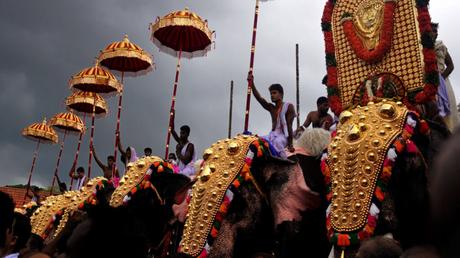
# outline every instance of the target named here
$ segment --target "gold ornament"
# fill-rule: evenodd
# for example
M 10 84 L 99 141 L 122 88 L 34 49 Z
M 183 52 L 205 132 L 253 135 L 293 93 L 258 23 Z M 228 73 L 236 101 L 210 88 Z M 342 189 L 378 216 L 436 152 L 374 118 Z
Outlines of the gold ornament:
M 343 137 L 338 136 L 334 138 L 328 149 L 328 164 L 330 168 L 333 195 L 332 200 L 332 227 L 338 232 L 350 232 L 362 228 L 366 222 L 377 180 L 381 172 L 386 154 L 391 144 L 402 132 L 409 110 L 404 106 L 391 101 L 377 103 L 371 103 L 366 107 L 357 107 L 351 111 L 354 115 L 345 122 L 339 124 L 338 129 Z M 375 136 L 374 132 L 378 132 Z
M 183 237 L 181 243 L 182 251 L 194 257 L 198 256 L 201 252 L 206 242 L 206 239 L 212 227 L 213 222 L 223 200 L 225 193 L 244 165 L 244 159 L 247 154 L 250 144 L 259 138 L 252 136 L 240 135 L 228 141 L 219 141 L 206 150 L 204 155 L 205 161 L 204 168 L 200 175 L 200 179 L 195 184 L 192 189 L 192 196 L 188 211 L 188 216 L 185 222 Z M 211 154 L 213 158 L 210 160 Z
M 369 0 L 361 3 L 357 10 L 356 14 L 354 16 L 353 21 L 355 30 L 358 36 L 362 41 L 364 46 L 369 50 L 373 50 L 379 42 L 381 30 L 383 22 L 383 10 L 384 6 L 383 1 L 379 0 Z
M 150 169 L 150 166 L 157 162 L 164 162 L 161 158 L 154 156 L 150 156 L 148 157 L 144 157 L 140 159 L 135 162 L 128 164 L 128 171 L 124 177 L 120 181 L 120 187 L 116 188 L 111 198 L 110 202 L 110 206 L 114 207 L 118 207 L 123 204 L 123 200 L 128 193 L 135 187 L 141 183 L 144 178 L 146 174 Z M 158 192 L 157 195 L 159 197 Z

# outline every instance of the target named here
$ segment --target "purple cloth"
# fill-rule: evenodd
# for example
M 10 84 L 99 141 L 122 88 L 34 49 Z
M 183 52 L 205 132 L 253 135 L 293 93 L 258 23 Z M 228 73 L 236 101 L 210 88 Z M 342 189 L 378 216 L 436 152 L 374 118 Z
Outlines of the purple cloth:
M 443 78 L 441 74 L 439 74 L 440 82 L 439 87 L 438 85 L 437 101 L 437 105 L 439 110 L 439 114 L 443 117 L 449 116 L 450 112 L 450 108 L 449 99 L 447 91 L 445 79 Z

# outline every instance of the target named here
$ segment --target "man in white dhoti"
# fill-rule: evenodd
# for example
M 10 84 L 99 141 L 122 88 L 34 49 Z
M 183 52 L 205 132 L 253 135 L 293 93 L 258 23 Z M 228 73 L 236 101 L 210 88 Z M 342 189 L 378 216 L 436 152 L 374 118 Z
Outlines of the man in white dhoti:
M 459 122 L 459 114 L 457 108 L 457 104 L 455 94 L 449 79 L 450 74 L 454 71 L 454 65 L 451 57 L 449 53 L 447 48 L 441 40 L 437 40 L 438 34 L 438 29 L 439 25 L 436 23 L 432 23 L 432 36 L 435 41 L 435 48 L 440 76 L 440 88 L 445 89 L 443 94 L 438 94 L 438 99 L 443 98 L 448 100 L 448 108 L 447 112 L 443 112 L 442 115 L 446 124 L 448 128 L 451 132 L 458 126 Z
M 286 158 L 286 154 L 284 150 L 286 148 L 293 151 L 293 139 L 292 124 L 296 114 L 294 107 L 291 103 L 283 102 L 284 90 L 280 84 L 272 84 L 269 88 L 272 103 L 268 103 L 260 94 L 256 88 L 254 83 L 254 79 L 251 71 L 248 75 L 248 81 L 252 88 L 253 95 L 261 105 L 265 109 L 270 113 L 272 120 L 272 129 L 269 134 L 270 135 L 264 137 L 271 143 L 278 153 L 280 157 Z
M 178 144 L 176 146 L 176 154 L 178 161 L 179 173 L 187 176 L 191 178 L 195 177 L 195 172 L 194 163 L 196 159 L 196 155 L 193 143 L 189 142 L 188 138 L 190 134 L 190 126 L 186 125 L 181 126 L 180 131 L 180 135 L 177 134 L 174 128 L 174 116 L 173 118 L 171 128 L 171 132 L 173 137 Z

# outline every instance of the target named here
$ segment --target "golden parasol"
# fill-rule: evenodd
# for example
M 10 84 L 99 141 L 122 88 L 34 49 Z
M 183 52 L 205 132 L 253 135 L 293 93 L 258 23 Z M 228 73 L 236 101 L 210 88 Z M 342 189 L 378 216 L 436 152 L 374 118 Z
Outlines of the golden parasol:
M 38 156 L 39 148 L 41 143 L 50 144 L 54 144 L 58 142 L 58 135 L 51 127 L 47 125 L 46 118 L 40 123 L 34 123 L 30 125 L 22 130 L 22 135 L 28 139 L 38 142 L 37 143 L 33 156 L 32 164 L 31 169 L 29 173 L 27 185 L 26 193 L 24 197 L 24 204 L 27 197 L 30 186 L 32 176 L 35 166 L 36 160 Z
M 125 75 L 132 76 L 143 75 L 153 70 L 153 60 L 152 56 L 137 45 L 131 42 L 130 41 L 127 35 L 125 35 L 124 39 L 118 42 L 114 42 L 108 45 L 101 53 L 98 59 L 100 60 L 100 64 L 114 71 L 121 73 L 121 84 L 123 85 Z M 120 120 L 121 116 L 123 92 L 121 91 L 119 95 L 118 109 L 115 136 L 114 159 L 117 160 L 118 141 L 117 139 L 120 133 Z
M 176 73 L 171 104 L 168 129 L 166 144 L 165 158 L 167 159 L 168 155 L 172 120 L 175 108 L 176 96 L 180 70 L 180 61 L 181 57 L 191 58 L 195 57 L 204 56 L 210 50 L 214 32 L 209 29 L 207 21 L 186 8 L 184 10 L 171 12 L 162 18 L 158 18 L 154 24 L 150 24 L 151 38 L 152 42 L 162 51 L 167 53 L 177 58 Z
M 110 72 L 99 66 L 98 62 L 97 60 L 94 66 L 84 69 L 75 75 L 70 78 L 69 84 L 70 88 L 74 90 L 78 90 L 88 92 L 98 93 L 107 95 L 121 92 L 122 86 L 118 81 L 114 75 Z M 88 166 L 88 177 L 91 178 L 91 168 L 92 156 L 93 154 L 92 149 L 94 134 L 94 126 L 96 110 L 96 98 L 94 94 L 93 104 L 92 119 L 90 141 L 90 150 Z
M 82 135 L 86 129 L 84 124 L 82 120 L 76 115 L 72 112 L 68 112 L 64 113 L 59 113 L 50 119 L 49 125 L 53 126 L 56 130 L 63 132 L 63 137 L 57 159 L 55 170 L 53 177 L 50 193 L 52 196 L 56 178 L 58 175 L 58 173 L 60 162 L 64 148 L 65 140 L 68 133 L 73 133 Z

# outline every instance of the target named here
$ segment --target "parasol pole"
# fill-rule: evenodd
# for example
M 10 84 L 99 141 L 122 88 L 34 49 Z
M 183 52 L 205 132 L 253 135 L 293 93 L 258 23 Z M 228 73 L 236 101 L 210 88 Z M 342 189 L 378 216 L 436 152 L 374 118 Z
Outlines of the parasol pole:
M 182 52 L 182 46 L 179 51 L 176 69 L 175 81 L 174 84 L 173 93 L 170 112 L 168 129 L 166 141 L 165 159 L 168 159 L 169 150 L 169 146 L 172 128 L 171 127 L 173 119 L 175 107 L 177 88 L 179 79 L 180 69 L 180 63 Z
M 253 72 L 254 62 L 255 52 L 256 40 L 257 26 L 259 11 L 259 1 L 261 0 L 256 0 L 254 19 L 253 31 L 251 48 L 250 61 L 249 72 L 251 73 Z M 247 95 L 246 104 L 245 117 L 244 132 L 248 131 L 249 121 L 250 102 L 252 89 L 250 84 L 248 83 Z
M 232 124 L 232 118 L 233 100 L 233 93 L 234 83 L 232 79 L 230 86 L 230 99 L 229 116 L 229 123 L 228 134 L 228 138 L 231 138 Z
M 301 127 L 300 126 L 300 102 L 299 77 L 299 44 L 296 44 L 296 103 L 297 121 L 297 128 Z
M 123 90 L 121 90 L 119 96 L 118 109 L 117 118 L 117 122 L 115 134 L 115 138 L 114 155 L 115 163 L 113 167 L 112 165 L 112 178 L 114 177 L 116 168 L 117 157 L 118 149 L 118 145 L 119 143 L 117 139 L 120 135 L 120 120 L 121 116 L 122 104 Z M 121 74 L 121 83 L 123 86 L 124 78 L 124 71 L 122 71 Z
M 79 155 L 82 139 L 83 133 L 85 132 L 81 131 L 79 137 L 77 148 L 77 150 L 75 154 L 74 163 L 73 161 L 72 167 L 75 167 L 78 161 Z M 73 182 L 74 180 L 72 176 L 71 178 L 70 186 L 69 190 L 72 190 L 73 186 Z M 83 116 L 83 123 L 86 124 L 86 113 L 84 113 Z
M 65 143 L 66 136 L 67 134 L 67 130 L 65 130 L 64 133 L 63 139 L 61 144 L 58 156 L 56 165 L 55 170 L 53 177 L 52 183 L 50 191 L 50 195 L 53 195 L 54 187 L 59 168 L 60 162 L 64 147 Z
M 89 151 L 88 170 L 88 179 L 92 178 L 91 177 L 91 168 L 93 153 L 93 142 L 95 125 L 95 121 L 96 103 L 96 94 L 94 94 L 93 107 L 92 115 L 91 130 L 89 148 L 90 149 Z
M 40 146 L 41 140 L 38 140 L 33 156 L 32 164 L 31 169 L 29 173 L 28 181 L 27 183 L 26 192 L 24 198 L 23 203 L 24 205 L 30 188 L 31 180 L 35 165 L 37 157 L 38 157 L 39 148 Z

